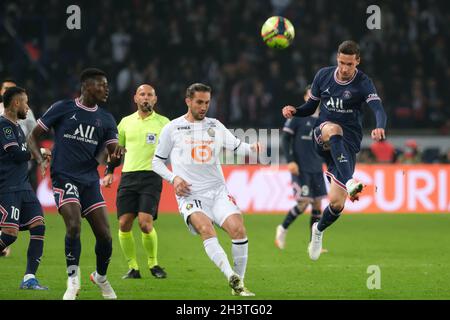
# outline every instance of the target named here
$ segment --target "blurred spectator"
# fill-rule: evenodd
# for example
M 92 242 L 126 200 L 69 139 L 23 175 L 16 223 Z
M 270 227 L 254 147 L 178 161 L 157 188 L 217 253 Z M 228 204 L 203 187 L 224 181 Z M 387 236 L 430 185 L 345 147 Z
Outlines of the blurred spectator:
M 419 152 L 417 143 L 414 139 L 410 139 L 405 142 L 405 148 L 403 151 L 403 153 L 399 156 L 398 161 L 399 163 L 410 164 L 416 164 L 421 162 L 421 153 Z
M 379 163 L 393 163 L 395 158 L 395 147 L 390 142 L 386 140 L 382 140 L 382 141 L 373 142 L 370 147 L 371 152 L 372 152 L 375 157 L 375 160 Z
M 377 162 L 376 161 L 375 157 L 370 148 L 365 148 L 363 147 L 357 155 L 357 162 L 360 163 L 365 163 L 369 164 Z
M 450 15 L 445 1 L 426 0 L 420 1 L 384 1 L 382 7 L 382 30 L 368 30 L 361 18 L 367 17 L 366 9 L 372 2 L 368 0 L 315 1 L 293 0 L 250 1 L 234 0 L 223 1 L 163 0 L 141 1 L 76 1 L 82 10 L 82 30 L 69 30 L 65 28 L 66 1 L 47 1 L 44 7 L 39 0 L 1 0 L 0 5 L 0 21 L 7 21 L 14 33 L 0 32 L 0 76 L 12 76 L 20 83 L 27 84 L 26 91 L 36 93 L 29 96 L 38 111 L 37 117 L 55 101 L 66 96 L 76 97 L 79 90 L 77 78 L 83 68 L 91 66 L 102 68 L 107 72 L 111 88 L 107 107 L 118 120 L 130 111 L 122 105 L 129 105 L 129 89 L 141 81 L 152 83 L 159 93 L 158 105 L 161 113 L 173 118 L 185 112 L 183 89 L 191 83 L 201 81 L 211 85 L 216 99 L 213 112 L 228 126 L 275 128 L 282 125 L 280 107 L 284 104 L 298 104 L 302 101 L 300 92 L 321 67 L 334 64 L 337 45 L 348 38 L 359 41 L 362 49 L 360 69 L 370 75 L 376 85 L 389 119 L 389 128 L 428 128 L 438 130 L 444 134 L 450 132 L 449 112 L 450 54 Z M 285 50 L 274 50 L 267 47 L 260 38 L 260 29 L 266 18 L 279 13 L 292 21 L 296 34 L 292 47 Z M 364 115 L 364 127 L 371 127 L 372 115 L 368 111 Z M 257 116 L 248 114 L 250 109 L 257 110 Z

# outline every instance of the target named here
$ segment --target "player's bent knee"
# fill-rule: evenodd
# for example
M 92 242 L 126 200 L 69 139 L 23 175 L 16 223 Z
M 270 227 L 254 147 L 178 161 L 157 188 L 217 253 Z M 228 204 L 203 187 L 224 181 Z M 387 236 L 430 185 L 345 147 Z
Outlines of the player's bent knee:
M 302 212 L 306 209 L 306 208 L 310 202 L 311 201 L 306 200 L 302 200 L 297 203 L 297 207 L 301 213 Z
M 153 227 L 152 223 L 146 222 L 144 222 L 139 224 L 140 228 L 143 233 L 151 233 L 153 229 Z
M 213 225 L 207 225 L 203 224 L 201 225 L 196 227 L 197 232 L 205 239 L 208 238 L 215 237 L 216 235 L 212 226 Z
M 19 230 L 15 228 L 2 228 L 1 230 L 2 234 L 3 234 L 17 238 Z M 15 242 L 15 239 L 14 240 Z
M 342 127 L 337 124 L 331 123 L 329 123 L 322 128 L 322 136 L 325 141 L 327 141 L 329 140 L 331 136 L 338 135 L 343 135 L 343 132 Z
M 81 225 L 77 224 L 78 223 L 75 223 L 67 225 L 66 230 L 66 234 L 71 238 L 78 238 L 80 237 L 81 229 Z

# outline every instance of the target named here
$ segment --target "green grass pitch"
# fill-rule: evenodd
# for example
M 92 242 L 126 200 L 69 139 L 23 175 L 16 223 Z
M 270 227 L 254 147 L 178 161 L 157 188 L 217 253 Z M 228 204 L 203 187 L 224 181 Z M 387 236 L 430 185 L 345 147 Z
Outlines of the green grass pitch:
M 310 261 L 307 254 L 309 216 L 300 216 L 289 230 L 286 249 L 281 251 L 274 247 L 275 226 L 282 221 L 282 215 L 245 215 L 245 222 L 249 239 L 249 259 L 246 277 L 246 286 L 256 293 L 256 299 L 450 299 L 450 256 L 448 252 L 450 241 L 450 215 L 427 214 L 423 215 L 348 215 L 344 215 L 324 233 L 324 247 L 330 251 L 322 255 L 318 261 Z M 168 273 L 168 279 L 154 279 L 148 271 L 137 225 L 134 228 L 139 263 L 143 280 L 122 280 L 121 276 L 128 270 L 120 249 L 117 237 L 117 221 L 114 214 L 110 217 L 113 240 L 113 254 L 108 273 L 108 278 L 120 299 L 199 299 L 244 299 L 231 296 L 226 279 L 207 257 L 204 251 L 200 237 L 191 235 L 178 214 L 161 215 L 156 223 L 159 239 L 159 261 Z M 44 292 L 19 290 L 19 285 L 25 269 L 28 232 L 21 232 L 17 241 L 12 247 L 12 256 L 0 259 L 0 300 L 13 299 L 61 299 L 66 287 L 64 248 L 64 226 L 62 218 L 55 214 L 47 214 L 46 219 L 47 228 L 43 259 L 37 274 L 42 284 L 49 286 L 51 290 Z M 89 280 L 89 274 L 95 269 L 94 238 L 87 222 L 82 223 L 81 290 L 79 299 L 102 299 L 100 292 Z M 378 265 L 381 271 L 381 289 L 367 289 L 367 280 L 369 276 L 366 269 L 371 265 Z M 231 242 L 223 231 L 219 231 L 219 238 L 230 259 Z

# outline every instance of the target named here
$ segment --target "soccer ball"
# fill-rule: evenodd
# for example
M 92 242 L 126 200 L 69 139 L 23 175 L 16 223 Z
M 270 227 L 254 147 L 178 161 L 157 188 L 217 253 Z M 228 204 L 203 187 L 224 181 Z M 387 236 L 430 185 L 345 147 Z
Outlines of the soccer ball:
M 293 26 L 291 22 L 287 19 L 281 16 L 273 16 L 266 20 L 262 27 L 261 31 L 261 35 L 264 41 L 269 47 L 279 49 L 284 49 L 288 47 L 292 42 L 295 36 L 295 31 Z

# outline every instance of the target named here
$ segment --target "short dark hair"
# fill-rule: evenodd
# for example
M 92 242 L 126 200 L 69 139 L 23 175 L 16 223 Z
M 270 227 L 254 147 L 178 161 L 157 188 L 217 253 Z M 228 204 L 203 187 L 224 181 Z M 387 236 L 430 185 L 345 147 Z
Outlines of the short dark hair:
M 360 49 L 358 44 L 354 41 L 350 40 L 346 40 L 339 45 L 338 49 L 338 53 L 340 53 L 348 55 L 356 55 L 356 58 L 359 58 L 360 54 Z
M 94 79 L 95 77 L 102 76 L 106 77 L 106 73 L 103 71 L 99 69 L 95 68 L 88 68 L 84 70 L 83 70 L 80 76 L 80 82 L 82 83 L 90 79 Z
M 12 87 L 7 89 L 3 95 L 3 99 L 4 107 L 7 108 L 9 107 L 12 101 L 15 96 L 21 94 L 26 93 L 25 89 L 15 86 L 17 87 Z
M 189 86 L 186 91 L 186 98 L 191 98 L 194 96 L 195 92 L 210 92 L 212 91 L 211 87 L 201 83 L 194 83 Z

